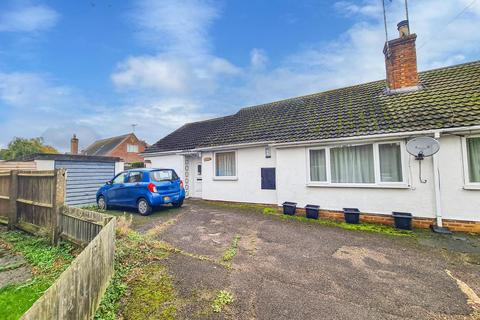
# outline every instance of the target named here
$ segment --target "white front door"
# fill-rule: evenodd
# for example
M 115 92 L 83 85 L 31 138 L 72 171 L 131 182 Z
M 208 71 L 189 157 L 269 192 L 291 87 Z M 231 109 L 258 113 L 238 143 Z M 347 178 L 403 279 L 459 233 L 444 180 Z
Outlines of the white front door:
M 193 173 L 192 171 L 194 189 L 193 196 L 194 197 L 198 198 L 202 198 L 202 172 L 203 168 L 202 167 L 202 158 L 196 158 L 193 162 L 194 166 L 193 167 Z

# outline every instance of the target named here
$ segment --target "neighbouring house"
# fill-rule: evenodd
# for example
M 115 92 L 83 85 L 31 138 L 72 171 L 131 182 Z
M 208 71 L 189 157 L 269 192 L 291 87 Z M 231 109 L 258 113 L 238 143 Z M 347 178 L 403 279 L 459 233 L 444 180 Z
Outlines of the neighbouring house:
M 280 205 L 286 201 L 297 202 L 300 208 L 308 204 L 320 205 L 325 216 L 334 216 L 345 207 L 360 208 L 364 220 L 390 224 L 392 211 L 410 212 L 414 215 L 413 226 L 426 227 L 434 223 L 456 230 L 480 232 L 480 61 L 417 73 L 415 34 L 409 34 L 408 23 L 402 22 L 399 26 L 399 38 L 387 42 L 384 46 L 387 79 L 245 108 L 230 116 L 186 124 L 145 150 L 143 155 L 154 167 L 173 167 L 184 180 L 189 196 L 203 199 Z M 406 152 L 406 142 L 417 136 L 435 137 L 440 142 L 440 151 L 433 156 L 420 161 Z
M 129 164 L 141 162 L 143 163 L 144 159 L 141 155 L 147 146 L 146 142 L 138 139 L 134 133 L 131 133 L 123 135 L 109 138 L 95 141 L 84 150 L 82 152 L 83 155 L 94 156 L 120 157 L 128 167 Z M 72 154 L 75 150 L 75 146 L 78 153 L 78 139 L 74 136 L 72 139 Z

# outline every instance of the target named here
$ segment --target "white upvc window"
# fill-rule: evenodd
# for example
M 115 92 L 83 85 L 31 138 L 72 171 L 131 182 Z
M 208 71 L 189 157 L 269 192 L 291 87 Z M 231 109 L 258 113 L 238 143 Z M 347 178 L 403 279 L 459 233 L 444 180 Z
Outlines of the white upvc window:
M 127 145 L 127 152 L 138 153 L 139 150 L 138 145 L 128 144 Z
M 405 171 L 405 150 L 403 141 L 396 141 L 392 142 L 386 142 L 327 146 L 307 148 L 307 161 L 308 179 L 307 184 L 311 186 L 321 186 L 376 187 L 407 187 L 407 181 Z
M 464 166 L 465 184 L 467 188 L 469 187 L 471 188 L 480 189 L 480 135 L 473 135 L 462 138 L 463 158 Z
M 214 178 L 220 180 L 237 180 L 237 151 L 222 151 L 220 152 L 214 152 Z

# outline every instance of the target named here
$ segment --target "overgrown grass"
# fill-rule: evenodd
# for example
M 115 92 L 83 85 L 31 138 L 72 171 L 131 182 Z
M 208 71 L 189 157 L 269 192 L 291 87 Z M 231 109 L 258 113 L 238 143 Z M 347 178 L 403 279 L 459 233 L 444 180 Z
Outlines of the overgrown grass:
M 146 281 L 151 277 L 150 271 L 157 267 L 155 263 L 167 256 L 169 252 L 161 247 L 157 242 L 152 240 L 153 236 L 144 236 L 130 228 L 131 220 L 127 215 L 117 218 L 117 225 L 121 226 L 117 230 L 116 251 L 115 256 L 114 275 L 108 288 L 95 315 L 95 319 L 114 320 L 121 313 L 129 319 L 144 319 L 148 314 L 152 314 L 152 318 L 172 319 L 175 315 L 176 308 L 173 302 L 172 287 L 166 274 L 161 274 L 165 277 L 156 278 L 155 284 Z M 162 301 L 162 308 L 155 304 L 155 311 L 153 305 L 144 299 L 152 299 L 157 302 Z M 129 307 L 122 308 L 122 298 L 129 296 L 125 304 Z M 133 307 L 136 305 L 144 307 Z
M 416 235 L 412 231 L 395 229 L 395 228 L 386 225 L 367 223 L 363 222 L 359 224 L 349 224 L 345 222 L 341 221 L 337 221 L 330 219 L 321 218 L 317 219 L 311 219 L 301 216 L 296 216 L 284 215 L 278 210 L 271 208 L 264 208 L 262 213 L 269 215 L 273 215 L 278 217 L 284 220 L 291 220 L 303 222 L 308 223 L 318 224 L 330 226 L 337 227 L 348 230 L 364 231 L 384 234 L 392 236 L 415 237 Z
M 0 246 L 23 256 L 33 269 L 33 278 L 29 281 L 25 283 L 9 285 L 0 289 L 0 319 L 18 319 L 51 285 L 68 266 L 73 259 L 73 246 L 68 243 L 62 242 L 59 247 L 52 247 L 47 239 L 34 236 L 18 231 L 10 231 L 0 233 Z
M 233 294 L 226 290 L 222 290 L 220 291 L 219 291 L 212 304 L 212 308 L 215 313 L 219 313 L 223 310 L 225 306 L 233 302 Z
M 235 256 L 237 253 L 237 248 L 239 239 L 240 241 L 240 236 L 238 235 L 236 235 L 233 239 L 231 244 L 229 248 L 224 252 L 222 259 L 224 262 L 228 262 L 232 260 Z
M 167 273 L 164 266 L 157 264 L 151 264 L 142 270 L 131 282 L 131 289 L 122 314 L 125 319 L 138 320 L 147 319 L 164 319 L 166 320 L 175 319 L 177 308 L 175 304 L 176 297 L 171 277 Z

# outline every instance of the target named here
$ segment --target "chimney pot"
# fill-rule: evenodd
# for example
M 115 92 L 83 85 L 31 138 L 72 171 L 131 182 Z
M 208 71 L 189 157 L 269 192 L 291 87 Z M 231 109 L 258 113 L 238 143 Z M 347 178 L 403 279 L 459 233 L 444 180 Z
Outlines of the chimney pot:
M 71 154 L 76 155 L 78 154 L 78 143 L 79 141 L 75 134 L 73 134 L 73 136 L 71 140 Z
M 410 35 L 409 24 L 408 20 L 405 20 L 401 21 L 397 24 L 397 28 L 399 32 L 399 37 L 401 38 Z

